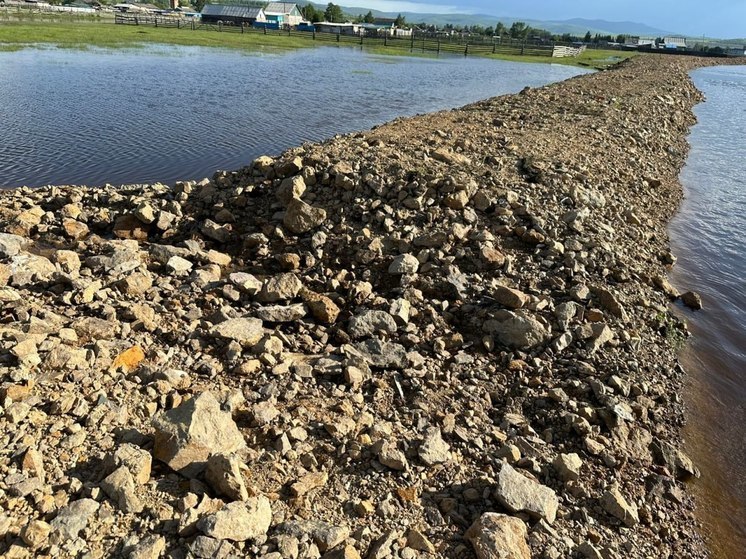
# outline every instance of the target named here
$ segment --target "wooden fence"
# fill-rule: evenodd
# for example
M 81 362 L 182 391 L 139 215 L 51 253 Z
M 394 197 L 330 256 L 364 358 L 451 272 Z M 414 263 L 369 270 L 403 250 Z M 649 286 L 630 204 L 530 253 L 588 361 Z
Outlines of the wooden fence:
M 469 41 L 459 37 L 451 38 L 444 38 L 424 36 L 398 37 L 359 35 L 336 33 L 324 33 L 316 31 L 302 31 L 290 29 L 272 29 L 238 25 L 222 24 L 208 24 L 193 20 L 189 21 L 178 17 L 144 15 L 116 15 L 115 24 L 134 25 L 143 25 L 201 31 L 208 31 L 273 36 L 297 37 L 320 42 L 391 48 L 420 52 L 444 53 L 464 55 L 483 55 L 498 54 L 553 57 L 554 48 L 550 45 L 538 45 L 509 41 Z

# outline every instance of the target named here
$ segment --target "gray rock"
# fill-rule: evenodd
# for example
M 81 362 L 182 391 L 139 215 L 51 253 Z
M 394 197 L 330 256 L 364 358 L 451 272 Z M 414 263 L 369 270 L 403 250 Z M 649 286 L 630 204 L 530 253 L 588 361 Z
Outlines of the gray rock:
M 258 538 L 266 534 L 271 524 L 272 518 L 272 512 L 269 500 L 263 496 L 249 498 L 245 501 L 236 501 L 228 504 L 215 513 L 207 515 L 198 522 L 197 527 L 204 535 L 220 540 L 227 540 L 239 542 Z
M 220 540 L 201 535 L 198 535 L 189 546 L 190 555 L 199 559 L 222 559 L 231 557 L 235 557 L 235 548 L 231 542 L 224 540 Z
M 229 319 L 216 325 L 210 329 L 209 334 L 213 336 L 218 337 L 237 342 L 245 347 L 250 347 L 255 345 L 261 340 L 264 335 L 264 330 L 262 320 L 255 318 L 244 317 L 240 318 Z
M 249 495 L 241 471 L 241 464 L 235 456 L 220 454 L 215 454 L 208 458 L 205 475 L 205 479 L 210 486 L 215 492 L 232 500 L 238 500 L 243 501 L 248 499 Z
M 692 478 L 700 478 L 700 471 L 695 466 L 691 458 L 682 451 L 666 441 L 656 439 L 651 446 L 653 456 L 657 464 L 664 466 L 670 471 L 675 478 L 682 481 L 686 481 Z
M 419 262 L 416 257 L 410 254 L 404 254 L 396 257 L 391 263 L 388 269 L 388 273 L 397 275 L 408 274 L 412 274 L 417 272 L 419 268 Z
M 495 318 L 486 322 L 483 327 L 486 332 L 496 335 L 499 341 L 504 345 L 521 349 L 530 349 L 547 341 L 552 336 L 549 328 L 527 312 L 523 311 L 512 312 L 508 311 L 503 311 L 495 314 Z
M 531 559 L 531 553 L 527 543 L 527 531 L 525 523 L 520 519 L 497 513 L 487 512 L 474 522 L 465 534 L 465 538 L 471 542 L 478 559 Z
M 301 303 L 286 306 L 278 305 L 267 306 L 258 308 L 256 312 L 258 317 L 267 322 L 283 323 L 296 321 L 306 316 L 306 306 Z
M 92 499 L 83 499 L 73 502 L 61 509 L 57 516 L 50 523 L 54 532 L 59 535 L 62 540 L 71 540 L 77 538 L 81 531 L 85 529 L 91 519 L 96 513 L 100 507 L 99 503 Z
M 276 191 L 276 196 L 281 203 L 286 206 L 294 199 L 300 199 L 306 190 L 306 185 L 302 176 L 297 175 L 295 176 L 284 179 Z
M 293 536 L 299 539 L 303 539 L 310 535 L 322 553 L 326 551 L 334 548 L 346 540 L 350 533 L 349 528 L 332 524 L 326 522 L 315 520 L 305 520 L 301 521 L 292 521 L 283 523 L 276 528 L 277 533 Z
M 384 442 L 378 455 L 378 459 L 380 463 L 394 470 L 403 471 L 408 468 L 408 462 L 403 452 L 398 449 L 395 443 L 386 441 Z
M 135 482 L 133 477 L 129 470 L 125 466 L 121 466 L 105 478 L 101 483 L 101 487 L 103 490 L 122 512 L 129 513 L 140 513 L 143 509 L 142 503 L 135 493 Z
M 128 559 L 159 559 L 166 548 L 166 540 L 163 536 L 152 534 L 145 536 L 134 546 L 129 550 L 127 555 Z
M 25 238 L 18 235 L 4 233 L 0 233 L 0 258 L 9 258 L 19 254 L 24 246 L 28 242 Z
M 366 361 L 369 366 L 381 368 L 402 369 L 406 367 L 407 363 L 406 350 L 402 345 L 392 342 L 386 342 L 377 338 L 373 338 L 354 344 L 352 347 L 355 353 Z
M 249 295 L 252 296 L 261 291 L 263 285 L 261 281 L 252 275 L 244 272 L 237 272 L 229 274 L 229 281 L 234 285 Z
M 326 211 L 321 208 L 314 207 L 298 199 L 292 199 L 288 204 L 283 220 L 283 223 L 288 230 L 295 234 L 300 234 L 305 233 L 319 226 L 326 221 L 327 215 Z
M 354 338 L 362 338 L 374 335 L 380 331 L 390 334 L 396 333 L 397 329 L 397 325 L 393 317 L 388 313 L 384 311 L 370 310 L 366 310 L 350 319 L 348 327 L 348 333 Z
M 559 478 L 563 481 L 573 481 L 578 479 L 582 465 L 582 461 L 577 453 L 571 453 L 567 454 L 561 454 L 557 456 L 553 462 L 553 466 Z
M 171 273 L 175 275 L 186 275 L 192 270 L 193 264 L 188 260 L 179 256 L 172 256 L 168 261 L 166 265 L 167 270 Z
M 691 291 L 687 291 L 681 295 L 681 299 L 684 304 L 688 307 L 694 310 L 699 310 L 703 308 L 702 300 L 700 295 L 695 292 Z
M 448 461 L 451 457 L 449 445 L 442 439 L 440 428 L 433 427 L 428 429 L 419 448 L 418 453 L 420 458 L 426 465 L 430 466 Z
M 162 414 L 154 419 L 153 424 L 155 431 L 154 457 L 166 463 L 173 469 L 188 477 L 194 477 L 205 469 L 208 458 L 213 454 L 231 454 L 245 447 L 245 442 L 230 414 L 221 410 L 220 405 L 211 392 L 203 392 L 177 407 Z
M 123 443 L 108 460 L 111 464 L 110 471 L 122 466 L 126 467 L 132 475 L 134 481 L 138 484 L 144 484 L 148 482 L 150 478 L 152 462 L 152 457 L 150 453 L 130 443 Z
M 559 503 L 555 492 L 551 489 L 522 475 L 511 466 L 507 464 L 503 464 L 497 479 L 496 496 L 501 505 L 512 512 L 525 512 L 534 518 L 546 520 L 550 524 L 554 522 Z
M 263 303 L 273 303 L 292 300 L 297 296 L 303 287 L 303 285 L 299 278 L 293 273 L 283 273 L 275 276 L 269 279 L 265 284 L 262 290 L 256 298 Z
M 601 505 L 604 511 L 622 521 L 628 527 L 632 527 L 638 523 L 639 519 L 637 507 L 628 503 L 622 495 L 617 487 L 612 487 L 603 494 L 600 500 Z
M 493 296 L 499 304 L 510 309 L 518 309 L 524 307 L 529 302 L 530 297 L 521 291 L 504 286 L 497 286 L 493 292 Z

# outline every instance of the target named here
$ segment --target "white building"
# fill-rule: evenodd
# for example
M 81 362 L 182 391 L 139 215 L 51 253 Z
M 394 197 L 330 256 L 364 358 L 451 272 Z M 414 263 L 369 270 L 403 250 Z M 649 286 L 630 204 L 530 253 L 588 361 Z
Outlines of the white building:
M 655 46 L 655 38 L 643 37 L 629 37 L 625 39 L 625 46 L 633 47 L 648 46 Z
M 297 4 L 288 2 L 271 2 L 263 9 L 268 22 L 277 23 L 280 27 L 287 26 L 295 27 L 303 22 L 303 16 Z
M 661 46 L 665 48 L 676 49 L 683 49 L 687 48 L 686 39 L 683 37 L 669 36 L 671 37 L 665 37 Z

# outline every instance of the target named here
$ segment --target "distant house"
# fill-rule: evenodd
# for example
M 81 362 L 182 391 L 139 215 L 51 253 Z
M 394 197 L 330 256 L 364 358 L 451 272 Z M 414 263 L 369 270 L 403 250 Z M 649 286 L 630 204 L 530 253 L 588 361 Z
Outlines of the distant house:
M 628 47 L 655 46 L 655 38 L 643 37 L 626 37 L 624 45 Z
M 140 4 L 121 3 L 113 5 L 113 10 L 124 13 L 148 13 L 149 10 L 144 5 Z
M 295 27 L 303 22 L 303 16 L 297 4 L 288 2 L 271 2 L 263 9 L 268 23 L 277 23 L 280 27 L 287 26 Z
M 201 20 L 205 23 L 220 23 L 238 25 L 252 25 L 257 22 L 263 23 L 267 21 L 263 8 L 254 7 L 212 4 L 206 4 L 201 13 Z
M 341 23 L 319 22 L 314 24 L 316 31 L 322 33 L 328 33 L 344 35 L 360 35 L 364 29 L 360 24 L 350 23 Z
M 686 39 L 683 37 L 679 37 L 671 36 L 669 37 L 665 37 L 661 46 L 668 49 L 687 49 Z
M 406 29 L 395 27 L 395 19 L 385 18 L 377 18 L 374 23 L 367 23 L 359 24 L 367 35 L 395 37 L 411 37 L 413 33 L 413 29 Z

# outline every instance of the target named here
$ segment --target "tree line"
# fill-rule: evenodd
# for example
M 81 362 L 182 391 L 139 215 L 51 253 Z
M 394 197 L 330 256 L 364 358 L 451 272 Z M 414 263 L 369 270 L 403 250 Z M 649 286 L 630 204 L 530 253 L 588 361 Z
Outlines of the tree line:
M 629 35 L 592 35 L 589 30 L 584 36 L 567 33 L 557 34 L 544 29 L 536 28 L 519 21 L 513 23 L 508 27 L 500 21 L 494 26 L 470 25 L 459 25 L 447 24 L 439 27 L 425 22 L 409 24 L 400 13 L 394 21 L 395 27 L 415 27 L 423 31 L 432 33 L 441 32 L 505 38 L 520 40 L 530 40 L 563 42 L 567 43 L 582 42 L 589 44 L 610 43 L 614 42 L 623 43 Z M 313 4 L 309 3 L 302 7 L 301 11 L 305 19 L 313 23 L 324 21 L 336 23 L 374 23 L 376 18 L 371 11 L 360 15 L 354 15 L 345 14 L 340 5 L 329 2 L 324 10 L 316 8 Z

